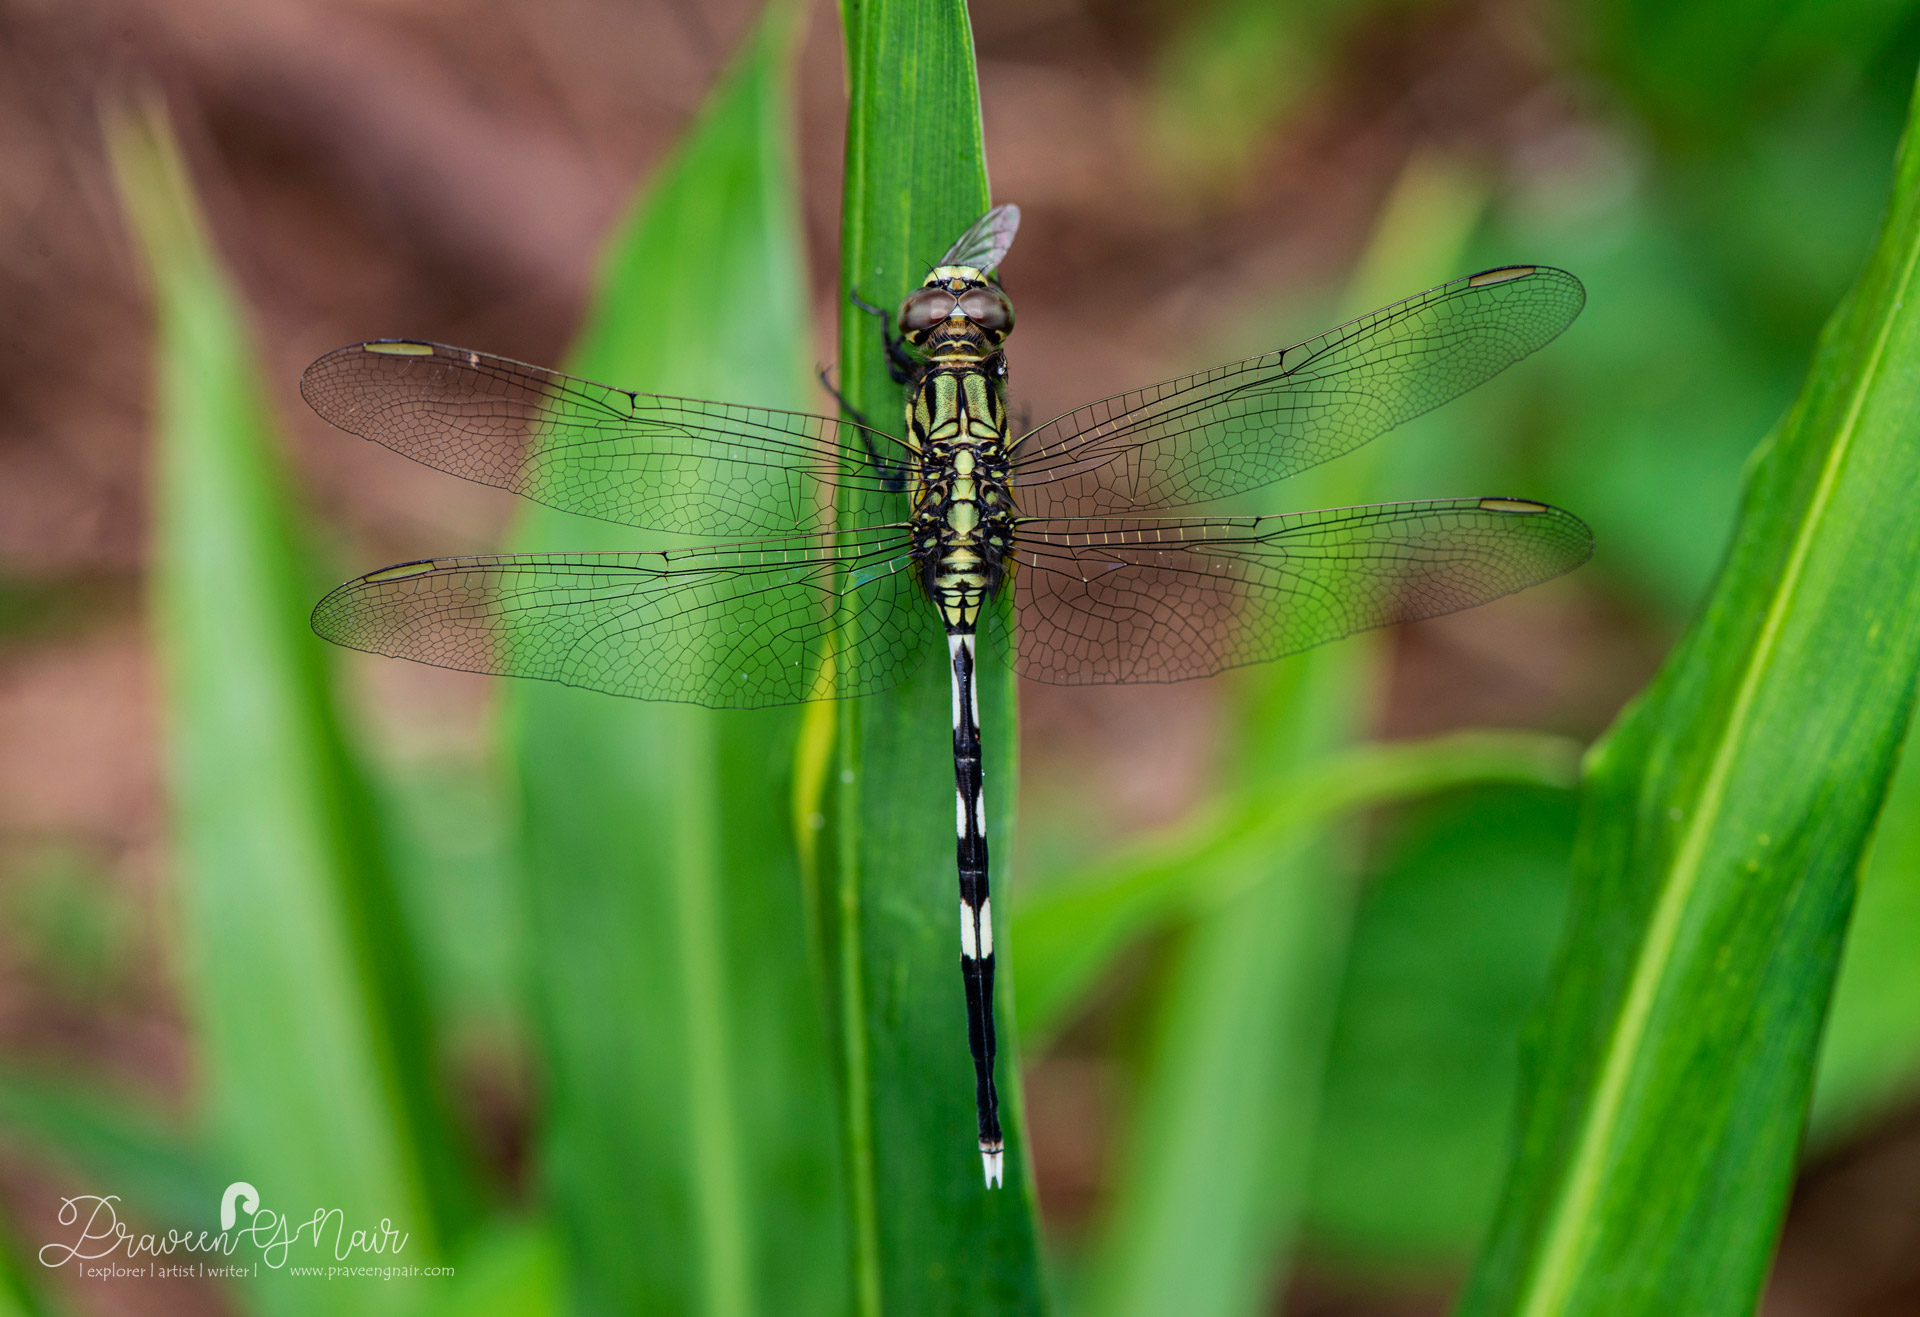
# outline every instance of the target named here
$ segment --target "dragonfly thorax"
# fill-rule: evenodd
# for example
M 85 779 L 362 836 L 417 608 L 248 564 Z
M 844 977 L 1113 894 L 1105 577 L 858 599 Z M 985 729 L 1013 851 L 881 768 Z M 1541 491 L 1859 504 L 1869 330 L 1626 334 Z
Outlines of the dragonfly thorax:
M 951 634 L 976 629 L 981 608 L 1002 586 L 1012 549 L 1015 516 L 1006 443 L 1002 376 L 977 364 L 935 363 L 922 370 L 909 391 L 907 414 L 909 442 L 919 456 L 912 484 L 912 540 L 922 582 Z

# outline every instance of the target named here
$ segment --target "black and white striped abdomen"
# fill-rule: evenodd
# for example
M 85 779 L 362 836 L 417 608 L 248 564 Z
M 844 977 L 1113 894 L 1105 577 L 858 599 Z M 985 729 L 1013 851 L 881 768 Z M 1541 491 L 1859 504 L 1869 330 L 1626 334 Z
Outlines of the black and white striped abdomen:
M 969 1020 L 969 1042 L 976 1073 L 976 1105 L 983 1170 L 990 1188 L 1002 1184 L 1003 1145 L 993 1071 L 996 1050 L 993 1013 L 994 950 L 989 883 L 974 634 L 964 633 L 948 635 L 952 680 L 953 745 L 956 791 L 956 840 L 960 891 L 961 957 Z

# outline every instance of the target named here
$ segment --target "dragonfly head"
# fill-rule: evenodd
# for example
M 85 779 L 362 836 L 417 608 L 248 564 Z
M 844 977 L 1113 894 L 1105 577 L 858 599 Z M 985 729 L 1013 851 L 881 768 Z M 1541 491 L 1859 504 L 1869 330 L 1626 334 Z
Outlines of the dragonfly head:
M 941 266 L 930 272 L 922 286 L 903 302 L 899 316 L 899 332 L 909 345 L 931 359 L 983 358 L 998 352 L 1015 325 L 1012 304 L 1003 291 L 980 270 L 967 266 Z

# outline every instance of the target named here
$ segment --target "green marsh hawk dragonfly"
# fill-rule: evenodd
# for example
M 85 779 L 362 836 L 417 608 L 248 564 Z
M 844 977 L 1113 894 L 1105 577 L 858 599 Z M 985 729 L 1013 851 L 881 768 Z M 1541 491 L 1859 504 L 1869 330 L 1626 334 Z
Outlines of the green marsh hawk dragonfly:
M 469 350 L 407 339 L 358 343 L 321 357 L 302 376 L 302 396 L 329 422 L 427 465 L 580 515 L 728 543 L 659 551 L 445 557 L 398 564 L 342 584 L 315 606 L 313 630 L 340 645 L 462 670 L 537 678 L 643 699 L 743 708 L 871 694 L 896 685 L 944 640 L 951 681 L 963 975 L 983 1171 L 990 1187 L 1001 1183 L 1003 1147 L 994 1077 L 993 942 L 975 665 L 978 632 L 1026 678 L 1061 684 L 1179 681 L 1281 656 L 1370 628 L 1467 609 L 1571 570 L 1589 557 L 1592 536 L 1576 516 L 1527 498 L 1463 498 L 1272 515 L 1162 515 L 1253 491 L 1344 453 L 1476 386 L 1560 334 L 1585 302 L 1579 281 L 1552 267 L 1513 265 L 1454 280 L 1291 347 L 1086 404 L 1016 435 L 1007 429 L 1005 344 L 1015 315 L 996 273 L 1017 232 L 1019 210 L 1000 205 L 967 229 L 882 330 L 890 367 L 906 393 L 901 437 L 850 412 L 834 418 L 632 392 Z M 1014 635 L 1000 635 L 992 598 L 1014 591 Z

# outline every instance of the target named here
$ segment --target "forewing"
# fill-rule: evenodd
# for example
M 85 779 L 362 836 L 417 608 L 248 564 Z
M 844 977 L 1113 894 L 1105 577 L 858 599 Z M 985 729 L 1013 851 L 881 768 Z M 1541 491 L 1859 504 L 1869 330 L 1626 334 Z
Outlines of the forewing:
M 302 395 L 328 422 L 427 465 L 574 513 L 652 530 L 711 537 L 768 536 L 831 527 L 834 501 L 859 524 L 896 520 L 905 514 L 875 460 L 896 463 L 903 452 L 893 439 L 849 421 L 740 405 L 629 392 L 483 353 L 428 343 L 389 340 L 343 347 L 315 361 L 302 376 Z
M 1020 523 L 1016 538 L 1017 667 L 1028 678 L 1065 685 L 1184 680 L 1289 654 L 1371 628 L 1462 610 L 1520 590 L 1577 567 L 1591 552 L 1591 533 L 1577 517 L 1544 504 L 1509 499 L 1467 499 L 1348 508 L 1278 516 L 1192 519 L 1037 519 Z
M 1572 275 L 1549 267 L 1509 267 L 1455 280 L 1289 348 L 1088 404 L 1042 425 L 1015 443 L 1013 483 L 1033 491 L 1024 503 L 1031 511 L 1062 515 L 1092 515 L 1202 503 L 1258 488 L 1357 448 L 1388 429 L 1455 398 L 1549 342 L 1571 322 L 1584 304 L 1584 289 Z
M 881 537 L 821 536 L 675 552 L 621 552 L 443 558 L 391 567 L 348 582 L 329 593 L 314 609 L 312 627 L 323 638 L 348 647 L 466 671 L 535 678 L 626 696 L 720 707 L 757 707 L 872 693 L 893 686 L 925 652 L 938 619 L 920 600 L 899 530 Z
M 939 261 L 941 266 L 967 266 L 989 274 L 1000 265 L 1014 241 L 1020 222 L 1020 212 L 1017 205 L 1003 204 L 989 210 L 960 236 Z

